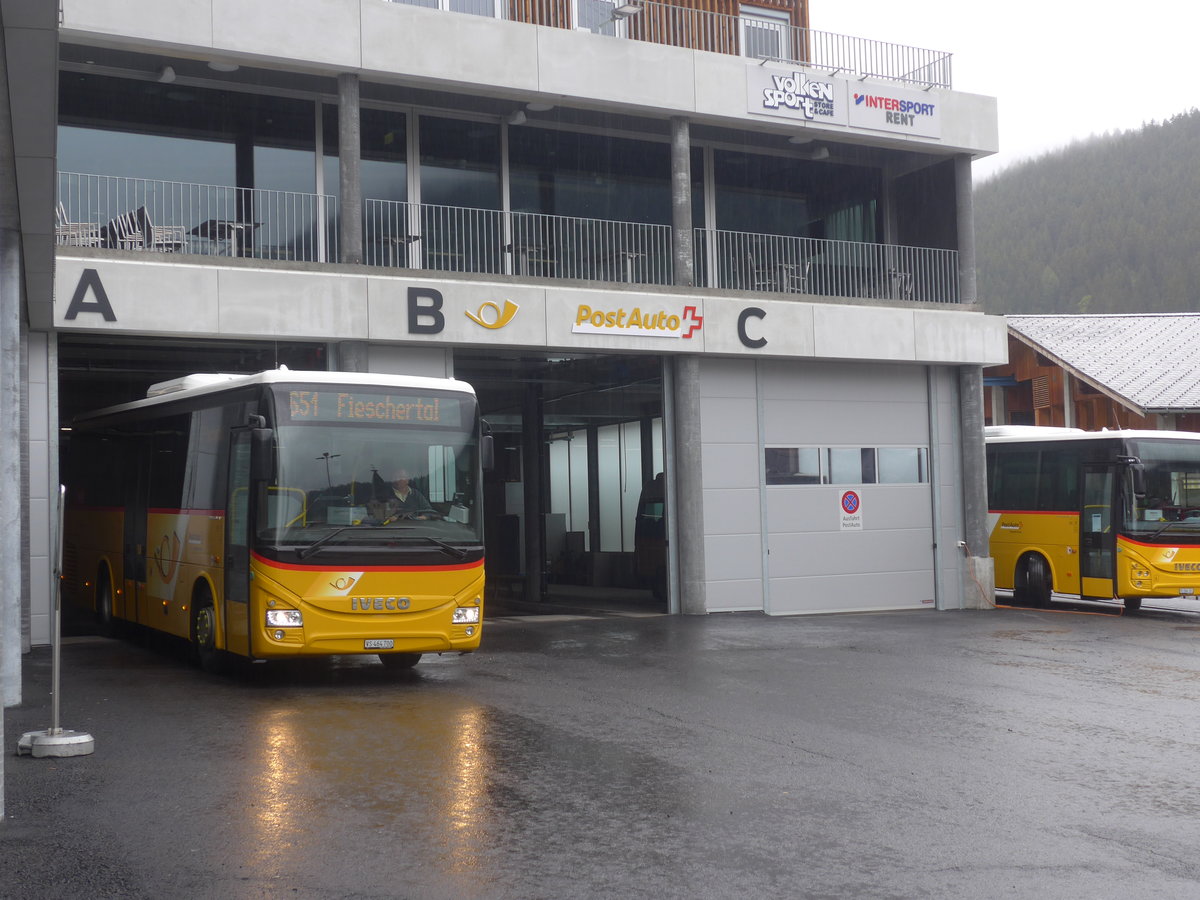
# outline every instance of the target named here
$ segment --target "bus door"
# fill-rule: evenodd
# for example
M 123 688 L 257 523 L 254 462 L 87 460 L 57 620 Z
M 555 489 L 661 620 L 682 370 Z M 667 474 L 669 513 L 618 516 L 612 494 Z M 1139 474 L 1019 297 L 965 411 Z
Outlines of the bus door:
M 249 596 L 251 529 L 251 431 L 248 427 L 232 430 L 227 485 L 225 526 L 224 581 L 222 619 L 225 631 L 225 649 L 235 653 L 249 655 Z
M 1115 471 L 1113 466 L 1085 465 L 1083 472 L 1083 504 L 1080 521 L 1081 573 L 1082 579 L 1081 596 L 1110 599 L 1115 596 L 1115 556 L 1116 530 L 1113 516 L 1116 484 Z
M 126 460 L 132 464 L 127 467 L 123 481 L 124 500 L 122 569 L 121 584 L 116 585 L 121 591 L 121 596 L 114 598 L 113 615 L 135 622 L 146 621 L 140 612 L 145 600 L 147 576 L 147 540 L 149 443 L 130 442 L 126 447 Z

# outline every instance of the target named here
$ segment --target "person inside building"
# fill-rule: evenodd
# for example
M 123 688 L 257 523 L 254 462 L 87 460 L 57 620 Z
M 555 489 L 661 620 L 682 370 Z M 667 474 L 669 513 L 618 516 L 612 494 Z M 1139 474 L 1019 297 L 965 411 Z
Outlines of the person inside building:
M 428 499 L 411 484 L 411 476 L 406 468 L 400 467 L 393 472 L 390 482 L 384 483 L 381 488 L 377 485 L 376 497 L 369 510 L 371 516 L 382 524 L 387 524 L 399 518 L 427 519 L 436 514 Z

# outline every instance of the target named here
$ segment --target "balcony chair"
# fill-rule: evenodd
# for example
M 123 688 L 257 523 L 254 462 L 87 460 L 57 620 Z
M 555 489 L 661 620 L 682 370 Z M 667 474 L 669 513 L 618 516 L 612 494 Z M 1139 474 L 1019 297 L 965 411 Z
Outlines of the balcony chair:
M 911 300 L 913 293 L 913 277 L 910 272 L 894 269 L 888 269 L 889 299 L 906 300 Z
M 144 238 L 145 248 L 152 251 L 171 252 L 182 250 L 187 246 L 186 232 L 183 225 L 153 225 L 148 212 L 143 205 L 134 213 L 134 217 Z
M 99 247 L 102 242 L 102 235 L 99 227 L 90 223 L 69 221 L 63 202 L 59 202 L 56 206 L 56 241 L 58 245 L 85 247 Z
M 125 212 L 113 218 L 101 230 L 104 246 L 115 249 L 140 249 L 145 247 L 144 236 L 138 225 L 134 212 Z

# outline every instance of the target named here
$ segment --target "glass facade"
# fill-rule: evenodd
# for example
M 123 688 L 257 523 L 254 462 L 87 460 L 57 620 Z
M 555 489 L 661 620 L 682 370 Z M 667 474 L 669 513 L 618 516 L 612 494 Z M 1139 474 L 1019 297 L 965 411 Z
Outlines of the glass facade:
M 472 119 L 409 107 L 378 108 L 367 103 L 360 110 L 360 173 L 365 262 L 391 267 L 665 285 L 673 283 L 671 150 L 668 140 L 576 128 L 505 124 L 501 117 Z M 59 167 L 82 178 L 61 191 L 60 221 L 93 225 L 94 233 L 72 232 L 78 244 L 315 261 L 338 260 L 339 128 L 337 102 L 317 95 L 308 98 L 64 71 L 60 84 Z M 882 251 L 884 179 L 879 166 L 834 163 L 793 150 L 768 152 L 748 138 L 743 145 L 695 145 L 691 152 L 695 271 L 700 285 L 740 290 L 875 297 L 955 301 L 952 290 L 928 297 L 911 280 L 918 265 L 950 284 L 953 260 L 897 262 Z M 127 236 L 152 223 L 172 229 L 168 238 Z

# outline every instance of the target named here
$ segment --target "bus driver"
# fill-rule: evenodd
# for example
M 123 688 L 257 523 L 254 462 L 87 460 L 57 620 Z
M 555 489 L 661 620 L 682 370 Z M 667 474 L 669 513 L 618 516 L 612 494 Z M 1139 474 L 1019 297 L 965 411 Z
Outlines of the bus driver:
M 434 515 L 435 511 L 425 496 L 411 484 L 411 477 L 406 469 L 400 468 L 393 473 L 391 481 L 382 491 L 382 496 L 377 498 L 371 505 L 370 512 L 373 518 L 380 520 L 380 524 L 388 524 L 395 519 L 402 518 L 424 519 Z

